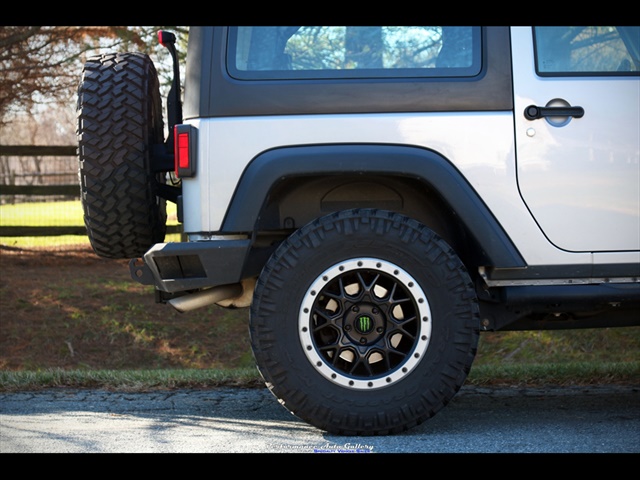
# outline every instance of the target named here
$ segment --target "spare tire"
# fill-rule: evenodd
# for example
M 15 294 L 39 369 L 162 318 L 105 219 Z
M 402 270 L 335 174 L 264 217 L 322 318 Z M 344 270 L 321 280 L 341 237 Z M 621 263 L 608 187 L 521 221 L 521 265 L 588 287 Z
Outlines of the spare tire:
M 85 63 L 78 91 L 77 118 L 77 134 L 79 146 L 79 177 L 85 225 L 93 249 L 97 255 L 107 258 L 133 258 L 141 256 L 152 246 L 163 241 L 166 233 L 166 201 L 157 195 L 157 185 L 166 182 L 164 173 L 154 173 L 151 163 L 152 145 L 163 143 L 162 107 L 157 73 L 152 61 L 145 53 L 117 53 L 91 57 Z

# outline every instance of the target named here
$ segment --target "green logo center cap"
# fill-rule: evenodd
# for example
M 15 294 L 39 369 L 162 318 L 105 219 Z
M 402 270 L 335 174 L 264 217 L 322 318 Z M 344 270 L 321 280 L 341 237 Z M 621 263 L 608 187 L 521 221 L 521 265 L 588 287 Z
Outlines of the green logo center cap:
M 362 333 L 369 333 L 373 328 L 373 321 L 371 317 L 366 315 L 362 315 L 357 318 L 356 322 L 356 326 L 358 330 Z

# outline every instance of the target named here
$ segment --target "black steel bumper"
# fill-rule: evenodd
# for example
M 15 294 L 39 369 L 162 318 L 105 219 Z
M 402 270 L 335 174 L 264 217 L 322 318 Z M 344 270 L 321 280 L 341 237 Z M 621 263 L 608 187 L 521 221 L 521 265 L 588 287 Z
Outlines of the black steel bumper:
M 144 285 L 154 285 L 158 290 L 171 293 L 236 283 L 241 280 L 244 266 L 252 242 L 248 239 L 236 239 L 232 240 L 217 240 L 197 242 L 182 242 L 157 244 L 147 251 L 142 259 L 134 259 L 129 262 L 130 273 L 133 279 Z

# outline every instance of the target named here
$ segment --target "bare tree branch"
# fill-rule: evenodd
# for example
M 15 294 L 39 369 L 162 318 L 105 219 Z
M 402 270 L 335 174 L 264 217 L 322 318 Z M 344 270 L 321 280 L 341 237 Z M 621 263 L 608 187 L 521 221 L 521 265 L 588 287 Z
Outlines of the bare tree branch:
M 1 26 L 0 31 L 0 125 L 4 124 L 12 113 L 21 112 L 30 112 L 38 105 L 44 103 L 69 103 L 74 96 L 81 74 L 82 64 L 88 55 L 102 51 L 140 51 L 150 54 L 157 46 L 156 31 L 162 28 L 171 29 L 186 36 L 187 29 L 183 27 L 143 27 L 109 26 L 84 27 L 68 26 Z

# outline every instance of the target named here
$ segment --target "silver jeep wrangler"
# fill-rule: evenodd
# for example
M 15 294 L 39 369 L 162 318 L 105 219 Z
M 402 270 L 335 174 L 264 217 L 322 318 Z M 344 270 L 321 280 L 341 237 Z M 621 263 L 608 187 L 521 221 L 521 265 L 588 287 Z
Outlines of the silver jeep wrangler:
M 128 258 L 133 279 L 155 287 L 157 300 L 186 312 L 209 304 L 250 309 L 250 337 L 256 364 L 269 389 L 289 411 L 320 429 L 343 435 L 381 435 L 402 432 L 430 418 L 450 401 L 463 384 L 472 365 L 481 331 L 589 328 L 640 325 L 640 27 L 398 27 L 245 26 L 239 27 L 193 27 L 189 36 L 183 96 L 173 34 L 162 31 L 158 37 L 173 55 L 175 76 L 167 101 L 168 135 L 164 127 L 157 72 L 149 57 L 136 52 L 95 56 L 86 62 L 77 98 L 80 177 L 87 230 L 95 253 L 108 258 Z M 166 243 L 166 201 L 176 202 L 184 241 Z

